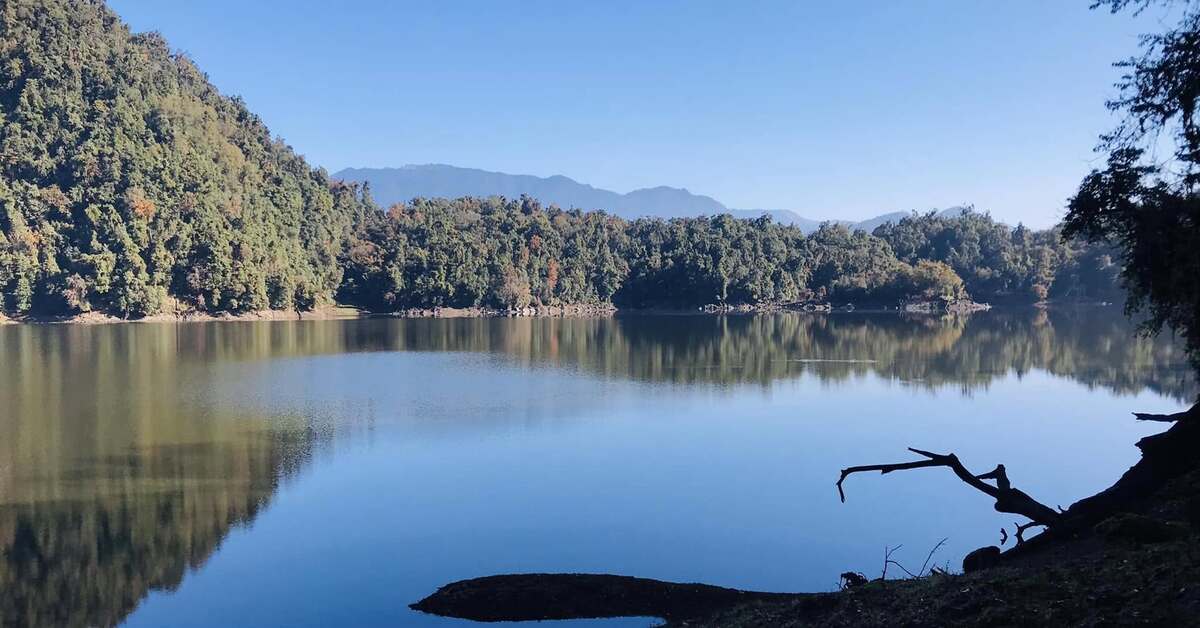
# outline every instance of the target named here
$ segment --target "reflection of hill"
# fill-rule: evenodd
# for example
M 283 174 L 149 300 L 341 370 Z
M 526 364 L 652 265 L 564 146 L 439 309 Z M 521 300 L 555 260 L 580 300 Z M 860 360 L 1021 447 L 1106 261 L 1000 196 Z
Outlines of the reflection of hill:
M 308 460 L 314 441 L 302 418 L 228 415 L 184 401 L 191 390 L 208 385 L 204 370 L 191 368 L 178 356 L 188 350 L 162 338 L 165 327 L 88 329 L 65 326 L 16 326 L 0 330 L 0 435 L 0 626 L 100 626 L 118 624 L 151 590 L 178 586 L 187 570 L 203 564 L 233 527 L 252 522 L 283 480 Z
M 179 585 L 187 569 L 203 564 L 233 527 L 251 522 L 273 493 L 281 477 L 307 455 L 307 442 L 275 434 L 248 434 L 230 442 L 211 445 L 175 445 L 128 451 L 121 455 L 98 457 L 66 474 L 68 485 L 74 477 L 88 496 L 0 505 L 0 623 L 5 626 L 105 626 L 118 624 L 151 589 L 172 589 Z

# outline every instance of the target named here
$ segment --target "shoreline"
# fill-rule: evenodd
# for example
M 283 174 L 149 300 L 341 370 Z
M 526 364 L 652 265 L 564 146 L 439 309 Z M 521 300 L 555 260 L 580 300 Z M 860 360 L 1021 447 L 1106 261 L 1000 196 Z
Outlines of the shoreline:
M 125 323 L 170 323 L 343 320 L 379 318 L 584 318 L 628 316 L 730 316 L 787 313 L 810 314 L 882 314 L 928 316 L 965 315 L 997 309 L 1023 308 L 1036 309 L 1071 307 L 1109 307 L 1111 303 L 1077 302 L 1052 302 L 992 305 L 987 303 L 963 302 L 943 306 L 926 302 L 891 306 L 855 306 L 851 304 L 835 307 L 830 304 L 812 304 L 708 305 L 690 308 L 651 307 L 643 308 L 619 308 L 611 304 L 571 304 L 507 310 L 482 307 L 453 308 L 449 307 L 411 308 L 388 312 L 375 312 L 344 305 L 323 306 L 309 311 L 283 310 L 265 310 L 242 313 L 213 313 L 190 311 L 157 314 L 138 318 L 124 318 L 98 312 L 48 316 L 34 315 L 13 317 L 0 313 L 0 326 L 23 324 L 42 325 L 46 324 L 101 325 Z
M 125 318 L 97 312 L 90 312 L 72 315 L 38 316 L 25 316 L 14 318 L 0 314 L 0 326 L 24 324 L 31 325 L 94 325 L 156 323 L 242 322 L 263 321 L 332 320 L 346 320 L 369 317 L 371 314 L 346 306 L 329 306 L 307 311 L 283 310 L 264 310 L 237 314 L 227 313 L 185 312 L 163 313 L 137 318 Z

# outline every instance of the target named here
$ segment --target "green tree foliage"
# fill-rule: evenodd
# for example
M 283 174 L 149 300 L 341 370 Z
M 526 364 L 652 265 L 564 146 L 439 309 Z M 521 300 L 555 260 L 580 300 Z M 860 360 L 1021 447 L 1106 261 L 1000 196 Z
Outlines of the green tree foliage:
M 961 277 L 968 292 L 1001 301 L 1041 301 L 1047 298 L 1057 273 L 1069 256 L 1067 250 L 1053 231 L 1033 231 L 1019 224 L 1016 230 L 995 221 L 988 214 L 967 210 L 959 217 L 945 217 L 934 214 L 916 215 L 878 227 L 873 234 L 889 243 L 899 259 L 914 265 L 921 260 L 931 260 L 945 263 Z
M 1169 327 L 1183 337 L 1194 365 L 1200 368 L 1200 194 L 1200 123 L 1195 116 L 1200 89 L 1200 9 L 1194 1 L 1162 2 L 1183 7 L 1178 24 L 1162 33 L 1145 36 L 1142 41 L 1143 55 L 1118 64 L 1127 70 L 1118 85 L 1119 95 L 1107 105 L 1125 117 L 1115 130 L 1101 139 L 1101 148 L 1109 154 L 1106 168 L 1089 173 L 1071 201 L 1063 233 L 1112 247 L 1120 258 L 1121 276 L 1128 291 L 1127 312 L 1147 315 L 1143 328 L 1152 334 Z M 1175 149 L 1174 158 L 1165 164 L 1155 162 L 1146 154 L 1155 148 L 1162 137 L 1172 138 Z M 1109 0 L 1095 3 L 1108 6 L 1115 12 L 1131 6 L 1140 11 L 1154 1 Z
M 7 312 L 67 313 L 95 309 L 126 316 L 151 314 L 176 305 L 214 312 L 303 307 L 331 294 L 342 278 L 336 261 L 350 216 L 335 211 L 328 177 L 313 170 L 237 100 L 220 95 L 186 57 L 172 53 L 158 34 L 132 34 L 102 3 L 77 0 L 5 0 L 0 3 L 0 253 L 0 293 Z
M 711 303 L 763 303 L 795 301 L 803 297 L 808 279 L 808 268 L 804 261 L 804 235 L 795 229 L 774 223 L 768 218 L 737 220 L 726 214 L 712 218 L 674 219 L 667 221 L 642 219 L 628 225 L 627 246 L 622 252 L 632 271 L 615 298 L 619 304 L 634 307 L 665 306 L 692 306 Z

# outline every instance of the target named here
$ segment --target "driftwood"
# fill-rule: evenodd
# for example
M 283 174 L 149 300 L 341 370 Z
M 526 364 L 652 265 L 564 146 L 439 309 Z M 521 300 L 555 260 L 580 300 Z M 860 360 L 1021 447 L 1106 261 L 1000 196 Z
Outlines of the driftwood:
M 842 470 L 836 485 L 842 502 L 846 499 L 843 484 L 850 474 L 877 471 L 883 474 L 904 470 L 934 467 L 945 467 L 950 469 L 966 484 L 992 497 L 995 501 L 994 508 L 1000 512 L 1021 515 L 1031 520 L 1029 524 L 1018 524 L 1016 538 L 1022 543 L 1024 531 L 1033 526 L 1054 527 L 1063 521 L 1061 513 L 1035 500 L 1027 494 L 1011 486 L 1004 465 L 1000 464 L 990 472 L 976 475 L 967 470 L 954 454 L 940 454 L 909 447 L 910 451 L 926 458 L 922 460 L 900 463 L 853 466 Z M 984 480 L 993 480 L 995 484 L 990 484 Z

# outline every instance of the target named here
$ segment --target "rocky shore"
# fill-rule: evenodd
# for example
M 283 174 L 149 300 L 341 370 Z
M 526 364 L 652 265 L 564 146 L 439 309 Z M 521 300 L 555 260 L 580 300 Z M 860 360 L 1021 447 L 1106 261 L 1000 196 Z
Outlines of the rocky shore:
M 964 300 L 950 302 L 942 301 L 916 301 L 893 304 L 879 304 L 857 305 L 853 303 L 838 305 L 827 302 L 736 304 L 709 304 L 699 307 L 699 311 L 716 314 L 733 313 L 768 313 L 786 311 L 793 311 L 819 313 L 846 312 L 899 312 L 925 314 L 963 314 L 991 310 L 991 305 Z
M 459 308 L 445 307 L 423 308 L 412 308 L 379 315 L 403 318 L 474 318 L 497 317 L 586 317 L 611 316 L 617 312 L 617 308 L 610 304 L 568 304 L 548 306 L 531 306 L 524 308 L 503 309 L 479 307 Z
M 299 320 L 333 320 L 378 317 L 413 318 L 580 317 L 608 317 L 618 313 L 618 308 L 610 303 L 585 303 L 505 309 L 482 307 L 455 308 L 451 307 L 412 308 L 389 312 L 371 312 L 343 306 L 325 306 L 310 310 L 267 310 L 239 313 L 211 313 L 193 310 L 183 310 L 133 318 L 125 318 L 94 312 L 62 316 L 29 316 L 7 317 L 0 313 L 0 325 L 8 323 L 49 323 L 104 324 L 131 322 L 189 322 Z M 968 301 L 952 302 L 916 302 L 885 306 L 858 307 L 853 304 L 834 305 L 830 303 L 748 304 L 710 304 L 691 310 L 674 310 L 657 308 L 620 310 L 631 313 L 661 313 L 746 314 L 789 312 L 828 313 L 839 312 L 879 312 L 929 314 L 963 314 L 988 310 L 992 306 Z

